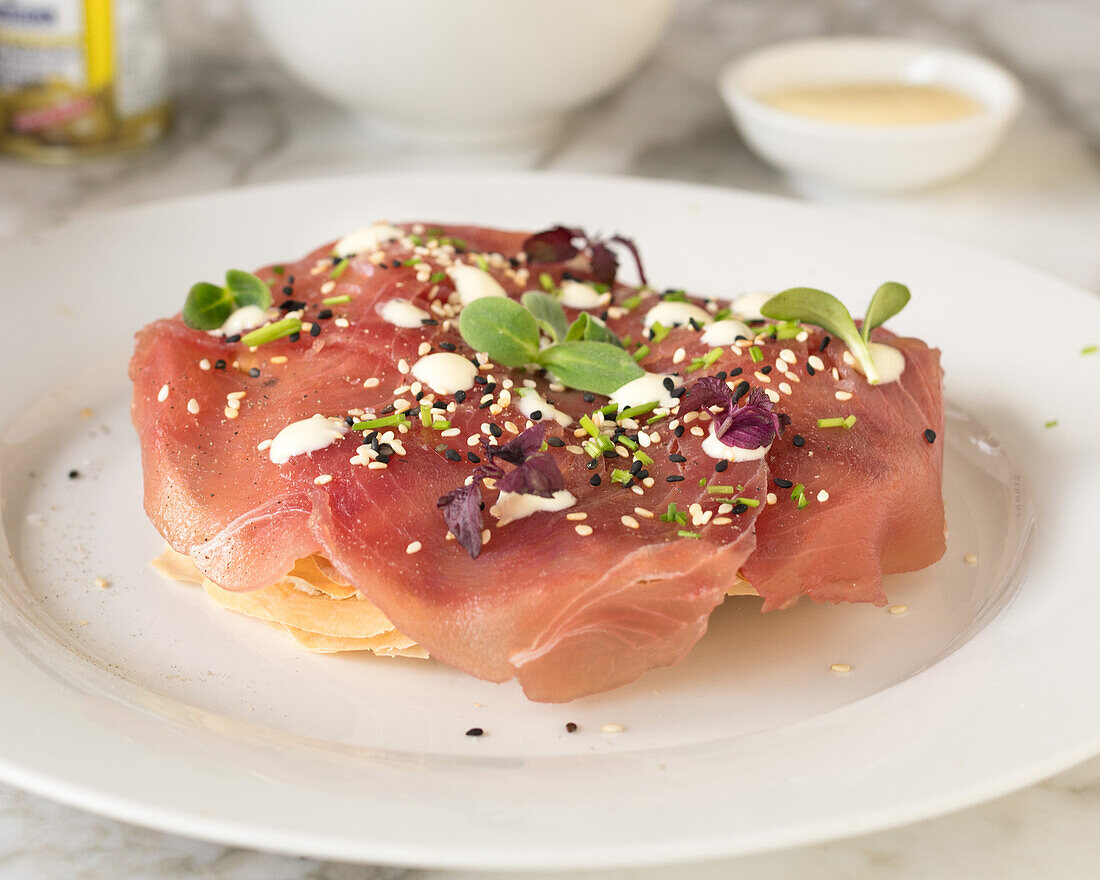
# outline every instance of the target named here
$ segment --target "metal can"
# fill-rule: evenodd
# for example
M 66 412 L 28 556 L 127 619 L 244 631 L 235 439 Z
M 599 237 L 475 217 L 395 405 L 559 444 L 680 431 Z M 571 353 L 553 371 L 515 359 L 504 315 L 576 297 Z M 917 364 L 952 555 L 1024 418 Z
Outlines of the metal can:
M 168 89 L 168 57 L 163 0 L 0 0 L 0 150 L 48 162 L 65 162 L 83 156 L 154 143 L 166 134 L 172 117 Z

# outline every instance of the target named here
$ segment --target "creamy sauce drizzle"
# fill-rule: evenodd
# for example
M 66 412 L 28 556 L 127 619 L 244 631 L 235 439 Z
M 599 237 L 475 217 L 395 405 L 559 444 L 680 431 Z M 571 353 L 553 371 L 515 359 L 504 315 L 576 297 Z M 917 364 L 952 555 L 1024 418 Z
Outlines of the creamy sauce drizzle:
M 950 121 L 975 115 L 982 108 L 979 103 L 959 91 L 938 86 L 888 83 L 853 83 L 822 86 L 794 86 L 761 96 L 761 100 L 770 106 L 789 113 L 839 123 L 880 126 L 920 125 Z
M 598 308 L 610 302 L 610 293 L 602 294 L 589 284 L 572 280 L 564 280 L 561 286 L 561 305 L 577 309 L 587 309 Z
M 382 319 L 400 328 L 416 328 L 421 327 L 423 321 L 430 318 L 430 313 L 414 305 L 410 301 L 400 298 L 396 298 L 386 302 L 381 306 L 379 313 Z
M 868 345 L 872 360 L 879 374 L 880 379 L 879 384 L 886 384 L 899 380 L 905 368 L 905 358 L 902 352 L 890 345 L 870 341 Z M 857 359 L 853 367 L 862 375 L 863 371 Z
M 751 329 L 741 321 L 730 319 L 724 319 L 713 323 L 706 327 L 700 338 L 704 344 L 714 347 L 732 345 L 740 337 L 747 341 L 751 341 L 755 335 Z
M 269 319 L 267 311 L 256 305 L 247 305 L 233 311 L 219 329 L 209 331 L 209 335 L 226 337 L 241 334 L 267 323 Z
M 404 234 L 403 230 L 388 223 L 381 222 L 362 228 L 348 234 L 341 238 L 334 247 L 333 255 L 341 258 L 353 256 L 360 253 L 372 253 L 380 249 L 383 244 L 401 238 Z
M 662 301 L 651 308 L 644 317 L 644 325 L 647 329 L 655 323 L 659 323 L 665 327 L 671 327 L 688 325 L 692 318 L 701 325 L 711 324 L 712 318 L 703 308 L 691 303 L 671 301 Z
M 324 449 L 343 437 L 349 429 L 344 420 L 339 418 L 328 418 L 320 414 L 316 414 L 312 417 L 289 424 L 279 432 L 273 440 L 269 449 L 269 457 L 272 462 L 279 465 L 287 463 L 292 457 Z
M 576 498 L 567 490 L 560 490 L 553 493 L 551 497 L 547 498 L 532 494 L 500 491 L 495 507 L 498 513 L 497 525 L 502 526 L 538 512 L 555 512 L 570 508 L 576 504 Z
M 752 461 L 762 459 L 771 448 L 771 444 L 753 449 L 747 449 L 735 446 L 730 446 L 721 441 L 714 433 L 713 422 L 710 429 L 701 446 L 703 452 L 711 458 L 736 462 Z
M 677 403 L 676 398 L 672 397 L 668 388 L 663 383 L 666 378 L 676 379 L 668 374 L 648 373 L 625 384 L 616 390 L 610 397 L 611 401 L 618 404 L 621 409 L 642 405 L 656 400 L 659 406 L 666 407 L 672 407 Z
M 776 294 L 770 291 L 756 291 L 741 295 L 732 302 L 732 310 L 747 320 L 758 320 L 764 317 L 760 312 L 760 308 Z
M 491 296 L 504 297 L 506 293 L 502 286 L 488 273 L 475 266 L 464 264 L 459 264 L 452 267 L 449 271 L 462 305 L 467 305 L 474 300 Z
M 518 389 L 519 398 L 516 406 L 524 416 L 530 419 L 535 412 L 541 413 L 541 418 L 537 421 L 544 421 L 552 419 L 564 428 L 573 422 L 571 417 L 546 401 L 535 389 Z
M 474 378 L 477 374 L 477 369 L 470 361 L 460 355 L 449 352 L 436 352 L 419 359 L 413 366 L 411 372 L 416 379 L 427 385 L 438 394 L 451 395 L 459 391 L 466 391 L 474 385 Z

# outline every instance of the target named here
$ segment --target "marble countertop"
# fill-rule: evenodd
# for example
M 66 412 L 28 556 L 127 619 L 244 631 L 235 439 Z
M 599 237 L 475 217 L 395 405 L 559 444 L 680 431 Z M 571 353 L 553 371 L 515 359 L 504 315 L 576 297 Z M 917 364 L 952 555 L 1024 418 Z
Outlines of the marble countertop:
M 649 64 L 621 91 L 579 115 L 546 142 L 486 151 L 416 147 L 376 138 L 366 124 L 314 98 L 282 74 L 253 39 L 235 0 L 169 0 L 178 66 L 179 124 L 167 143 L 145 154 L 55 170 L 0 160 L 0 236 L 32 231 L 87 212 L 229 186 L 318 175 L 426 168 L 551 168 L 681 179 L 797 196 L 977 244 L 1026 261 L 1092 290 L 1100 290 L 1100 162 L 1100 55 L 1094 47 L 1100 28 L 1100 3 L 1082 0 L 682 0 L 672 29 Z M 712 83 L 720 63 L 749 47 L 795 36 L 833 32 L 898 34 L 975 48 L 1013 68 L 1027 85 L 1027 109 L 1003 148 L 978 171 L 945 187 L 889 199 L 798 187 L 748 153 L 731 127 Z M 968 877 L 972 880 L 1090 877 L 1100 864 L 1100 763 L 1100 757 L 1038 786 L 952 816 L 849 840 L 686 869 L 572 874 L 607 880 L 669 880 L 673 877 L 850 880 Z M 171 880 L 278 878 L 442 880 L 460 875 L 323 863 L 226 848 L 126 826 L 0 786 L 0 878 L 117 878 Z

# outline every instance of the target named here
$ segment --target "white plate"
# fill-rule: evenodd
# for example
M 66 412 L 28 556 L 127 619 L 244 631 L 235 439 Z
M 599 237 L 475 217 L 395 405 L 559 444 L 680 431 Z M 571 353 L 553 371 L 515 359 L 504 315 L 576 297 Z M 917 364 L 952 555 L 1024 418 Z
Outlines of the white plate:
M 453 177 L 417 176 L 326 180 L 217 194 L 91 219 L 0 248 L 7 283 L 0 475 L 5 550 L 0 565 L 0 777 L 51 797 L 141 824 L 236 844 L 348 860 L 459 867 L 595 867 L 710 858 L 852 834 L 942 813 L 1038 780 L 1100 749 L 1099 589 L 1091 558 L 1097 469 L 1096 358 L 1079 355 L 1100 328 L 1100 307 L 1092 296 L 1016 264 L 962 247 L 796 204 L 720 190 L 617 179 L 533 175 Z M 189 284 L 235 267 L 288 258 L 377 217 L 438 219 L 530 228 L 562 221 L 636 235 L 656 282 L 718 295 L 807 283 L 833 290 L 859 307 L 884 279 L 907 281 L 915 300 L 891 325 L 943 347 L 952 415 L 944 438 L 950 543 L 944 561 L 921 573 L 889 579 L 891 599 L 910 607 L 905 616 L 870 607 L 807 607 L 761 616 L 753 599 L 728 602 L 688 661 L 613 693 L 562 706 L 527 704 L 516 687 L 486 684 L 432 663 L 302 654 L 266 625 L 215 608 L 196 589 L 161 581 L 146 565 L 161 543 L 141 511 L 138 446 L 128 422 L 125 363 L 136 327 L 178 308 Z M 624 724 L 621 735 L 600 735 L 604 721 Z M 829 672 L 836 661 L 853 665 L 847 676 Z M 487 730 L 480 740 L 462 735 L 474 724 Z

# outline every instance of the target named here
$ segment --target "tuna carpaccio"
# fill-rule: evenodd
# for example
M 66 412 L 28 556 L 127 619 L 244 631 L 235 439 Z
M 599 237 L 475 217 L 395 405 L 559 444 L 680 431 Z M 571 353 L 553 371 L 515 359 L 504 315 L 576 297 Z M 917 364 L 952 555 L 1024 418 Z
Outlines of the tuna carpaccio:
M 752 324 L 755 339 L 710 345 L 705 328 L 723 303 L 615 283 L 606 291 L 594 284 L 585 258 L 529 266 L 522 248 L 528 233 L 410 224 L 345 240 L 338 256 L 328 244 L 298 261 L 257 271 L 274 292 L 273 314 L 301 315 L 302 332 L 249 349 L 236 338 L 189 329 L 178 314 L 141 329 L 131 363 L 133 420 L 141 439 L 146 512 L 169 544 L 225 590 L 246 591 L 273 584 L 307 556 L 321 555 L 408 636 L 445 664 L 493 682 L 516 677 L 532 700 L 563 701 L 624 685 L 649 670 L 679 662 L 706 631 L 708 617 L 730 590 L 747 581 L 769 609 L 786 607 L 799 599 L 885 603 L 882 574 L 918 569 L 938 560 L 944 549 L 941 442 L 929 442 L 943 430 L 942 379 L 937 352 L 920 341 L 874 332 L 904 353 L 905 369 L 899 380 L 871 387 L 839 344 L 812 326 L 779 340 L 760 321 Z M 605 407 L 608 398 L 567 389 L 543 372 L 496 366 L 466 345 L 457 327 L 462 301 L 455 279 L 476 269 L 512 298 L 531 288 L 573 289 L 561 302 L 570 321 L 586 308 L 619 336 L 648 373 L 667 376 L 674 391 L 706 375 L 764 390 L 789 423 L 762 459 L 724 463 L 703 452 L 710 413 L 643 415 L 619 428 L 615 452 L 591 459 L 579 419 Z M 469 479 L 490 445 L 503 444 L 532 424 L 529 416 L 549 420 L 546 450 L 556 461 L 575 504 L 498 524 L 491 480 L 485 483 L 485 544 L 475 559 L 449 534 L 436 500 Z M 408 420 L 384 429 L 333 431 L 333 443 L 278 463 L 272 460 L 271 441 L 287 426 L 318 414 L 350 424 L 407 411 Z M 421 359 L 442 351 L 462 355 L 477 369 L 471 387 L 441 394 L 416 378 Z M 855 415 L 852 427 L 818 428 L 819 419 Z M 664 321 L 645 321 L 656 306 Z

